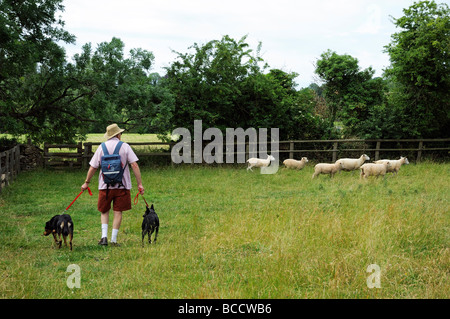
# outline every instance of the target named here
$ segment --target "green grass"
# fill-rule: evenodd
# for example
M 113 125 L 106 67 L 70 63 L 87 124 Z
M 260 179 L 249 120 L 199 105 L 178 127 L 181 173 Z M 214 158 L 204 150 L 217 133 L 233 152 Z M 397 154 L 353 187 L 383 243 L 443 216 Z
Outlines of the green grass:
M 129 143 L 150 142 L 160 142 L 160 139 L 158 139 L 157 134 L 141 134 L 124 132 L 122 136 L 122 140 L 125 142 Z M 92 134 L 87 134 L 87 138 L 85 142 L 105 142 L 104 133 L 90 133 Z
M 74 250 L 52 248 L 52 237 L 42 237 L 45 221 L 62 212 L 78 193 L 86 171 L 60 172 L 41 170 L 22 173 L 17 180 L 0 195 L 0 298 L 450 298 L 450 286 L 448 272 L 450 268 L 449 211 L 449 182 L 450 164 L 427 163 L 404 165 L 397 177 L 360 181 L 357 173 L 340 173 L 331 181 L 326 175 L 311 181 L 313 164 L 300 171 L 280 169 L 276 175 L 263 175 L 237 167 L 188 166 L 162 167 L 142 170 L 147 201 L 154 204 L 162 223 L 157 244 L 141 246 L 141 222 L 145 205 L 142 199 L 131 211 L 125 213 L 118 239 L 122 247 L 99 247 L 96 242 L 100 239 L 100 217 L 96 209 L 97 190 L 93 189 L 94 197 L 84 193 L 69 210 L 75 225 Z M 78 264 L 81 270 L 81 288 L 71 290 L 65 285 L 69 274 L 65 271 L 70 264 Z M 381 266 L 381 289 L 369 289 L 365 281 L 369 275 L 366 270 L 371 263 Z M 137 189 L 134 183 L 132 198 Z
M 157 142 L 161 142 L 161 141 L 156 134 L 145 134 L 131 133 L 125 132 L 122 136 L 122 141 L 129 143 L 142 143 Z M 162 145 L 150 146 L 136 146 L 132 146 L 135 151 L 139 153 L 152 152 L 150 151 L 156 152 L 160 150 L 168 150 L 170 147 Z M 105 142 L 104 133 L 91 133 L 86 135 L 86 141 L 80 141 L 83 143 L 87 142 L 96 143 L 100 143 Z M 77 149 L 59 148 L 52 148 L 49 152 L 71 152 L 76 153 Z M 26 139 L 25 136 L 20 136 L 17 140 L 21 143 L 26 143 Z M 0 134 L 0 137 L 4 137 L 13 138 L 13 136 L 9 134 Z M 92 148 L 93 152 L 99 147 L 95 144 Z M 44 144 L 40 145 L 43 150 Z

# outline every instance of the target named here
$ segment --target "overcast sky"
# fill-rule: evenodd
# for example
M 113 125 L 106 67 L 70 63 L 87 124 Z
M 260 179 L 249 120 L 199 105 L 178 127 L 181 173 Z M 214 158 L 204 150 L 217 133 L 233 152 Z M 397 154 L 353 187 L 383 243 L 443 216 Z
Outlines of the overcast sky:
M 314 74 L 314 63 L 328 48 L 340 54 L 349 54 L 359 60 L 360 67 L 365 68 L 372 66 L 376 71 L 376 76 L 380 76 L 389 63 L 388 55 L 383 52 L 383 47 L 391 41 L 390 35 L 397 31 L 391 20 L 390 16 L 398 18 L 403 15 L 402 9 L 414 4 L 414 0 L 315 0 L 311 1 L 295 0 L 150 0 L 64 0 L 65 10 L 61 15 L 66 24 L 64 29 L 77 36 L 76 45 L 65 45 L 68 57 L 80 52 L 83 44 L 90 42 L 94 48 L 101 42 L 109 41 L 114 37 L 120 38 L 126 44 L 126 52 L 133 48 L 140 48 L 153 52 L 155 58 L 153 71 L 164 75 L 164 70 L 176 57 L 172 50 L 185 53 L 193 43 L 204 44 L 211 40 L 220 40 L 225 34 L 237 40 L 248 34 L 247 42 L 255 51 L 259 42 L 262 42 L 262 57 L 270 67 L 300 74 L 296 81 L 301 88 L 318 81 Z

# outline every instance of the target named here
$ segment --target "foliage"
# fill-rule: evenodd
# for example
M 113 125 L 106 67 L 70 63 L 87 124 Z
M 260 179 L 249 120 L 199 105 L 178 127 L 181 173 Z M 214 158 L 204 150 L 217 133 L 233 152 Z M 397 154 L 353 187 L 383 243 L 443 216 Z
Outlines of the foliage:
M 114 122 L 119 124 L 126 128 L 143 133 L 151 132 L 158 133 L 167 131 L 173 105 L 173 99 L 169 91 L 161 86 L 159 75 L 150 72 L 154 57 L 151 52 L 140 49 L 131 49 L 128 58 L 124 56 L 124 44 L 119 38 L 114 38 L 109 42 L 104 42 L 99 44 L 96 50 L 92 52 L 91 44 L 84 44 L 82 53 L 74 56 L 75 63 L 69 67 L 74 70 L 78 79 L 82 80 L 93 93 L 89 99 L 84 99 L 79 103 L 85 111 L 84 116 L 87 121 L 93 123 L 84 129 L 90 132 L 104 132 L 106 126 Z
M 393 109 L 402 115 L 405 120 L 401 122 L 404 136 L 417 137 L 428 137 L 447 136 L 450 126 L 450 10 L 447 4 L 437 4 L 433 1 L 421 1 L 403 10 L 404 16 L 397 19 L 393 18 L 394 25 L 402 30 L 392 35 L 392 42 L 384 48 L 390 57 L 391 65 L 386 71 L 386 75 L 394 84 L 391 103 Z
M 0 152 L 8 150 L 12 148 L 17 145 L 18 141 L 14 138 L 10 138 L 6 136 L 2 136 L 4 137 L 0 137 Z
M 223 131 L 228 127 L 280 128 L 281 139 L 316 139 L 337 137 L 335 126 L 338 121 L 343 124 L 343 134 L 349 137 L 374 138 L 445 137 L 450 129 L 450 10 L 447 4 L 437 4 L 433 1 L 421 1 L 404 10 L 404 16 L 392 21 L 402 30 L 392 35 L 392 42 L 384 48 L 391 58 L 391 66 L 386 70 L 383 78 L 375 78 L 373 68 L 361 69 L 356 58 L 346 54 L 340 55 L 331 50 L 324 52 L 318 60 L 315 71 L 324 84 L 313 84 L 304 89 L 298 89 L 295 80 L 299 74 L 271 68 L 260 56 L 261 42 L 254 51 L 246 41 L 246 36 L 237 41 L 227 35 L 202 45 L 194 43 L 187 53 L 175 52 L 178 58 L 166 69 L 167 74 L 163 76 L 151 72 L 154 56 L 152 52 L 138 48 L 124 53 L 125 44 L 117 38 L 99 44 L 94 49 L 89 42 L 68 62 L 60 43 L 74 43 L 75 36 L 64 30 L 64 22 L 55 17 L 57 13 L 64 10 L 61 0 L 0 1 L 0 111 L 1 133 L 7 132 L 13 135 L 25 134 L 35 142 L 68 142 L 82 138 L 89 132 L 103 132 L 107 125 L 114 122 L 131 131 L 141 133 L 155 133 L 165 139 L 174 128 L 184 127 L 192 131 L 194 120 L 202 119 L 204 127 L 217 127 Z
M 115 122 L 129 129 L 134 128 L 142 132 L 158 132 L 166 130 L 173 103 L 170 93 L 159 85 L 159 78 L 150 72 L 154 57 L 152 53 L 141 49 L 130 50 L 130 57 L 124 58 L 124 44 L 120 39 L 114 38 L 109 42 L 102 42 L 93 53 L 90 44 L 84 44 L 82 53 L 74 55 L 74 63 L 67 63 L 64 49 L 58 45 L 58 41 L 74 43 L 74 37 L 62 29 L 65 23 L 54 18 L 56 12 L 64 9 L 60 1 L 15 1 L 11 0 L 0 2 L 1 15 L 0 32 L 0 117 L 2 124 L 2 131 L 12 134 L 26 134 L 36 142 L 70 142 L 89 132 L 103 131 L 108 124 Z
M 221 40 L 214 40 L 202 45 L 194 44 L 191 48 L 194 52 L 185 54 L 177 52 L 178 58 L 167 70 L 166 85 L 175 96 L 175 108 L 172 121 L 173 127 L 184 127 L 192 130 L 194 120 L 201 119 L 205 127 L 217 127 L 223 131 L 228 127 L 236 128 L 240 127 L 267 128 L 276 127 L 280 129 L 281 139 L 298 137 L 303 133 L 298 128 L 306 123 L 312 127 L 314 123 L 320 122 L 310 114 L 311 107 L 302 100 L 302 96 L 295 89 L 296 85 L 294 81 L 298 74 L 285 72 L 281 70 L 272 70 L 264 75 L 264 71 L 268 68 L 267 64 L 261 65 L 264 61 L 259 55 L 261 44 L 257 47 L 256 54 L 250 49 L 245 37 L 237 41 L 225 35 Z M 322 131 L 317 133 L 323 127 L 319 126 L 312 132 L 304 132 L 302 136 L 313 135 L 321 135 Z
M 32 137 L 41 136 L 51 140 L 53 136 L 52 130 L 57 127 L 66 136 L 70 122 L 65 113 L 58 112 L 64 109 L 63 100 L 69 99 L 67 89 L 73 84 L 64 77 L 65 55 L 64 49 L 57 44 L 58 41 L 69 43 L 74 42 L 74 36 L 63 30 L 64 23 L 60 20 L 55 18 L 55 13 L 64 9 L 60 0 L 38 1 L 25 1 L 5 0 L 0 2 L 0 119 L 2 123 L 2 130 L 12 133 L 21 133 L 26 132 Z
M 328 50 L 321 55 L 321 59 L 317 60 L 317 66 L 315 71 L 325 83 L 323 86 L 323 93 L 327 101 L 328 111 L 327 118 L 333 124 L 338 118 L 342 121 L 345 127 L 345 133 L 348 135 L 361 135 L 369 128 L 366 121 L 374 114 L 372 111 L 374 107 L 383 105 L 385 99 L 384 94 L 386 90 L 385 82 L 380 78 L 373 78 L 374 70 L 370 67 L 361 71 L 357 59 L 349 55 L 340 55 L 335 52 Z

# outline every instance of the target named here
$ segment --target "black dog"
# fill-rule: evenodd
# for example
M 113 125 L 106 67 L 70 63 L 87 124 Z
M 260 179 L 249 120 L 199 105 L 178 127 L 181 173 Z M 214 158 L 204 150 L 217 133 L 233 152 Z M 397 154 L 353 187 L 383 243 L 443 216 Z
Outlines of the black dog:
M 148 235 L 148 241 L 150 245 L 151 243 L 151 236 L 155 230 L 155 235 L 154 242 L 156 242 L 159 229 L 159 218 L 154 209 L 153 203 L 150 208 L 147 206 L 145 213 L 143 216 L 144 218 L 142 224 L 142 245 L 144 245 L 144 238 L 147 233 Z
M 52 232 L 55 242 L 60 249 L 62 245 L 61 235 L 63 236 L 65 245 L 66 247 L 67 245 L 66 239 L 68 235 L 69 237 L 70 250 L 72 250 L 72 244 L 74 224 L 69 214 L 63 214 L 61 215 L 56 215 L 46 222 L 44 234 L 42 235 L 47 236 Z M 60 236 L 59 237 L 59 241 L 57 240 L 56 235 Z

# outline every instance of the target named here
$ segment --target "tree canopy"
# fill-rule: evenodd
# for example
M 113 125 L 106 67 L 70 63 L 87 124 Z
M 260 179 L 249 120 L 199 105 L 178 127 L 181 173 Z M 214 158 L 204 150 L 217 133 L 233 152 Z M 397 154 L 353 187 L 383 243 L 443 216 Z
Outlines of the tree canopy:
M 403 10 L 404 16 L 393 19 L 394 25 L 402 30 L 392 35 L 392 42 L 384 48 L 390 57 L 391 65 L 386 71 L 386 75 L 394 85 L 392 92 L 392 103 L 395 110 L 401 117 L 405 132 L 411 136 L 420 137 L 426 137 L 443 136 L 449 132 L 450 128 L 450 10 L 447 4 L 437 4 L 433 1 L 421 1 Z
M 192 129 L 195 120 L 202 120 L 205 127 L 217 127 L 223 131 L 227 128 L 279 128 L 281 139 L 322 139 L 338 137 L 336 129 L 337 122 L 344 128 L 338 136 L 368 138 L 442 137 L 449 134 L 450 98 L 450 22 L 448 5 L 427 1 L 418 2 L 405 9 L 402 17 L 391 19 L 399 31 L 392 35 L 391 42 L 384 47 L 392 63 L 381 77 L 374 77 L 375 71 L 372 67 L 362 69 L 357 58 L 330 50 L 326 51 L 318 58 L 315 71 L 322 83 L 313 83 L 307 88 L 298 88 L 295 81 L 299 74 L 271 68 L 260 54 L 262 43 L 252 49 L 245 36 L 238 40 L 227 35 L 203 44 L 195 43 L 184 52 L 176 52 L 176 58 L 166 69 L 166 74 L 151 73 L 155 57 L 152 52 L 137 47 L 124 53 L 125 43 L 117 37 L 95 45 L 88 43 L 68 61 L 62 43 L 74 43 L 76 37 L 64 29 L 64 22 L 55 17 L 64 7 L 61 0 L 1 0 L 0 6 L 0 133 L 25 134 L 37 142 L 67 142 L 81 138 L 88 132 L 102 132 L 108 124 L 115 122 L 132 131 L 144 133 L 157 133 L 164 137 L 177 127 Z
M 298 75 L 294 73 L 287 73 L 281 70 L 270 70 L 267 74 L 263 72 L 268 66 L 259 55 L 260 46 L 254 51 L 250 49 L 245 37 L 237 41 L 225 35 L 221 40 L 214 40 L 202 45 L 195 44 L 191 48 L 193 53 L 178 53 L 178 59 L 167 70 L 167 78 L 165 83 L 175 96 L 175 105 L 172 121 L 173 127 L 183 127 L 191 129 L 195 119 L 201 119 L 206 127 L 216 127 L 224 131 L 227 127 L 236 128 L 263 128 L 278 127 L 282 137 L 305 137 L 323 135 L 323 125 L 311 113 L 310 105 L 302 101 L 302 96 L 296 89 L 294 80 Z M 301 131 L 297 128 L 305 123 L 314 130 Z M 302 110 L 307 116 L 301 116 Z

